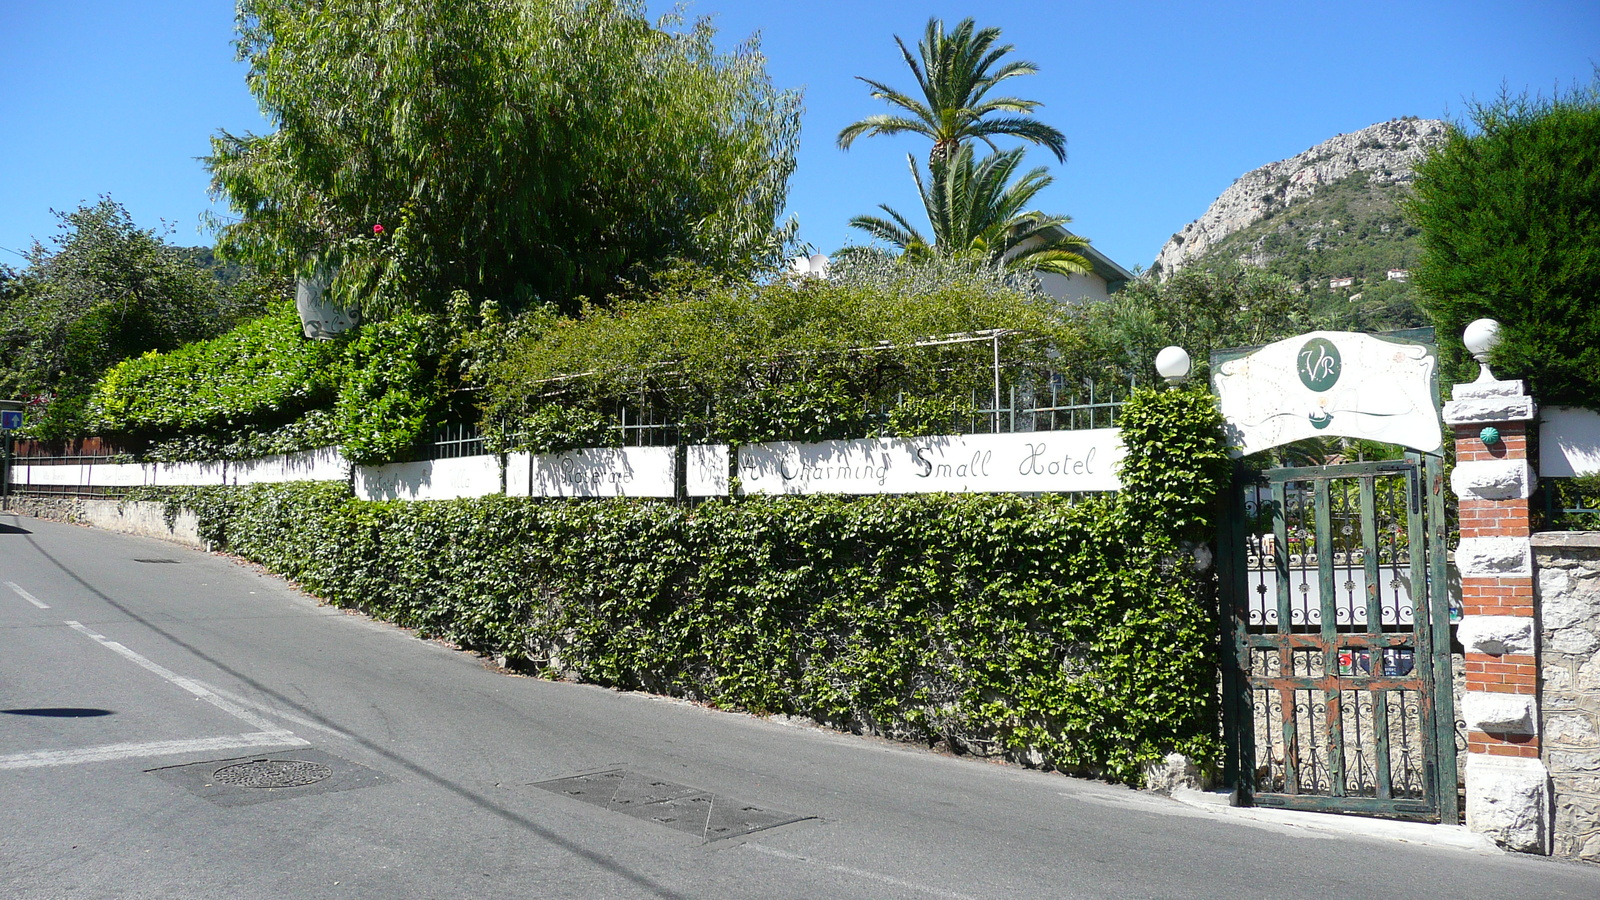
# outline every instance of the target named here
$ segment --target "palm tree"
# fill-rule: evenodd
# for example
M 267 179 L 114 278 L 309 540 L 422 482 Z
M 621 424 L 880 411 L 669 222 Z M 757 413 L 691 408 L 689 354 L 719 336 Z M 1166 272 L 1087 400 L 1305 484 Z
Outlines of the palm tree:
M 979 138 L 996 150 L 991 136 L 1010 135 L 1047 147 L 1061 163 L 1065 161 L 1065 136 L 1055 128 L 1028 117 L 1041 103 L 1014 97 L 987 98 L 989 91 L 1006 79 L 1038 72 L 1036 64 L 1026 61 L 1012 61 L 990 71 L 999 60 L 1015 48 L 1010 44 L 993 47 L 1001 32 L 995 27 L 976 31 L 972 18 L 963 19 L 948 35 L 941 20 L 930 17 L 923 40 L 918 44 L 920 64 L 898 35 L 895 39 L 924 96 L 921 101 L 871 79 L 859 78 L 872 88 L 871 95 L 903 110 L 905 114 L 882 114 L 870 116 L 844 128 L 837 137 L 839 148 L 847 150 L 858 136 L 887 135 L 910 132 L 927 136 L 935 142 L 929 160 L 932 166 L 954 155 L 954 149 L 967 139 Z M 1022 114 L 984 119 L 996 111 Z
M 907 157 L 932 230 L 931 241 L 894 208 L 879 205 L 888 217 L 854 216 L 849 224 L 899 248 L 911 260 L 935 256 L 973 259 L 1001 265 L 1012 271 L 1050 272 L 1063 275 L 1089 273 L 1092 264 L 1074 250 L 1086 247 L 1089 241 L 1064 230 L 1071 218 L 1024 210 L 1035 195 L 1054 181 L 1041 166 L 1012 181 L 1026 148 L 996 152 L 976 162 L 970 146 L 961 144 L 948 162 L 931 166 L 927 182 L 914 157 Z

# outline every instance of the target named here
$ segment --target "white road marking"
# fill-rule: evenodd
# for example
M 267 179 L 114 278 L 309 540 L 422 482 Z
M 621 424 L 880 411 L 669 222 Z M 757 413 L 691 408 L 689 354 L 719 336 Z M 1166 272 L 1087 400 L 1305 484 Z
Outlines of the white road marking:
M 66 625 L 96 641 L 107 648 L 171 683 L 191 693 L 221 710 L 267 733 L 283 732 L 275 723 L 263 718 L 220 696 L 205 686 L 191 679 L 181 676 L 122 645 L 98 633 L 75 621 L 66 621 Z
M 291 713 L 280 711 L 268 705 L 233 694 L 196 680 L 194 683 L 204 687 L 216 695 L 239 705 L 256 709 L 282 720 L 304 727 L 345 738 L 350 735 L 340 730 Z
M 50 609 L 50 606 L 39 600 L 30 593 L 15 583 L 7 581 L 6 584 L 10 589 L 39 609 Z
M 60 766 L 143 757 L 251 748 L 309 746 L 309 742 L 296 737 L 291 731 L 276 730 L 223 737 L 200 739 L 113 744 L 79 749 L 36 751 L 0 756 L 0 770 Z
M 744 843 L 742 847 L 765 854 L 793 861 L 806 863 L 837 872 L 889 885 L 918 891 L 952 900 L 979 900 L 979 898 L 864 870 L 851 867 L 826 863 L 803 856 L 752 843 Z

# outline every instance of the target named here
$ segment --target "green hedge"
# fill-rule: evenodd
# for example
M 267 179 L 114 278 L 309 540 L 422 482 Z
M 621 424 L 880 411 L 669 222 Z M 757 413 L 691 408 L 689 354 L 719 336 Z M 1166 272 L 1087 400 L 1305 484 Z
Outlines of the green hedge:
M 144 443 L 147 458 L 168 461 L 248 458 L 338 444 L 350 460 L 367 465 L 408 459 L 439 421 L 446 398 L 439 367 L 448 341 L 442 321 L 413 313 L 363 325 L 345 340 L 323 341 L 304 338 L 295 308 L 286 305 L 225 335 L 165 353 L 150 353 L 115 366 L 97 383 L 88 403 L 88 418 L 95 433 L 132 437 Z
M 404 313 L 390 320 L 363 325 L 347 348 L 345 370 L 334 410 L 342 450 L 347 459 L 365 465 L 408 459 L 438 422 L 446 388 L 438 372 L 446 340 L 443 323 L 433 316 Z
M 1197 573 L 1184 541 L 1205 535 L 1227 467 L 1214 401 L 1198 392 L 1146 392 L 1125 412 L 1131 459 L 1127 490 L 1074 504 L 1065 498 L 986 495 L 748 498 L 686 507 L 639 501 L 542 501 L 498 497 L 433 503 L 356 502 L 340 484 L 187 490 L 168 499 L 199 512 L 204 537 L 293 579 L 327 599 L 471 648 L 595 682 L 680 696 L 722 707 L 810 716 L 834 725 L 1009 756 L 1124 781 L 1138 781 L 1142 765 L 1174 750 L 1211 760 L 1217 751 L 1216 664 L 1208 575 Z M 1163 499 L 1182 499 L 1177 517 L 1150 514 Z
M 94 432 L 148 435 L 238 428 L 257 424 L 278 425 L 294 420 L 302 411 L 332 403 L 342 346 L 338 343 L 305 339 L 294 306 L 288 305 L 216 338 L 189 344 L 167 353 L 149 353 L 113 366 L 96 386 L 89 400 L 88 417 Z
M 1546 97 L 1504 93 L 1486 102 L 1468 101 L 1466 120 L 1451 127 L 1447 141 L 1417 166 L 1413 197 L 1407 211 L 1422 232 L 1422 254 L 1413 276 L 1437 332 L 1445 377 L 1469 382 L 1479 371 L 1460 341 L 1465 327 L 1480 316 L 1499 320 L 1502 337 L 1489 356 L 1495 376 L 1526 380 L 1540 404 L 1580 406 L 1600 410 L 1600 238 L 1600 71 L 1598 67 L 1590 83 Z

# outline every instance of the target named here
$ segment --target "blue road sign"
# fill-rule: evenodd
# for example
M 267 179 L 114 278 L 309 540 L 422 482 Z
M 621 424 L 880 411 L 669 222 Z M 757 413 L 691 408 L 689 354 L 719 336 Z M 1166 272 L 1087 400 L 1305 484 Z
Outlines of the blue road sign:
M 20 411 L 8 411 L 0 411 L 0 430 L 15 430 L 23 427 L 23 420 L 24 414 Z

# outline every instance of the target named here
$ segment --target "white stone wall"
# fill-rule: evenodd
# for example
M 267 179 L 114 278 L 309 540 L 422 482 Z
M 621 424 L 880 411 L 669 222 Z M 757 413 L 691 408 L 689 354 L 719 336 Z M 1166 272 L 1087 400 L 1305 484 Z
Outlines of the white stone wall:
M 1554 855 L 1600 863 L 1600 533 L 1540 533 L 1532 539 L 1538 568 L 1538 594 L 1541 650 L 1540 732 L 1553 795 Z
M 37 486 L 76 487 L 206 486 L 305 481 L 341 481 L 349 478 L 349 464 L 334 447 L 236 462 L 132 463 L 96 463 L 57 465 L 16 464 L 12 469 L 11 482 L 22 487 Z
M 225 472 L 225 483 L 232 485 L 305 481 L 342 481 L 350 478 L 350 464 L 337 449 L 332 447 L 244 461 L 228 463 Z
M 503 493 L 501 466 L 498 455 L 476 456 L 418 462 L 355 467 L 354 492 L 357 498 L 369 501 L 404 500 L 443 500 L 478 497 Z
M 1553 407 L 1541 410 L 1539 471 L 1546 477 L 1562 478 L 1583 475 L 1600 474 L 1600 412 L 1588 409 Z
M 627 497 L 670 498 L 676 495 L 676 449 L 671 447 L 581 448 L 552 454 L 510 453 L 506 463 L 506 494 L 515 497 Z

